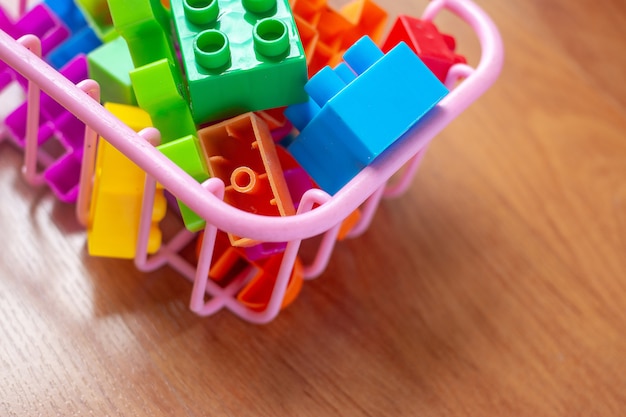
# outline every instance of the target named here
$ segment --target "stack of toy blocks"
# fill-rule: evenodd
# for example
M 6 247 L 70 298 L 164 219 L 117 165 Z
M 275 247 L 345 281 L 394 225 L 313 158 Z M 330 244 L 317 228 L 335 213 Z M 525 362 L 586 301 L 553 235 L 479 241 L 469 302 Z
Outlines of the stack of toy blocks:
M 426 115 L 448 92 L 442 83 L 452 65 L 466 61 L 454 52 L 454 39 L 438 32 L 432 24 L 402 15 L 385 41 L 382 36 L 388 14 L 371 0 L 355 0 L 336 11 L 323 0 L 75 0 L 46 0 L 44 5 L 29 12 L 29 22 L 34 22 L 47 52 L 57 49 L 63 39 L 74 37 L 76 42 L 59 51 L 54 60 L 70 62 L 61 71 L 77 83 L 88 75 L 100 83 L 105 108 L 137 132 L 152 125 L 162 134 L 158 149 L 199 183 L 216 176 L 225 184 L 224 201 L 242 211 L 267 216 L 293 216 L 305 191 L 315 187 L 334 195 Z M 91 255 L 133 259 L 136 253 L 146 174 L 101 137 L 98 144 L 88 224 L 88 250 Z M 221 285 L 241 281 L 236 299 L 251 310 L 262 311 L 269 302 L 287 242 L 268 243 L 218 231 L 208 277 Z M 82 156 L 82 124 L 43 94 L 39 141 L 57 135 L 69 152 L 45 173 L 56 193 L 68 201 L 75 199 Z M 157 186 L 147 250 L 154 254 L 162 244 L 159 224 L 166 211 L 163 190 Z M 304 268 L 296 258 L 282 305 L 287 306 L 301 292 Z M 206 222 L 182 203 L 178 206 L 186 228 L 194 232 L 203 231 Z M 6 120 L 23 143 L 25 105 Z M 18 35 L 28 32 L 25 17 L 15 23 L 0 13 L 0 24 Z M 359 219 L 358 211 L 345 220 L 339 234 L 343 237 Z M 72 58 L 73 51 L 90 48 L 87 60 Z M 90 37 L 97 39 L 98 48 L 88 47 Z M 289 137 L 277 144 L 289 132 Z

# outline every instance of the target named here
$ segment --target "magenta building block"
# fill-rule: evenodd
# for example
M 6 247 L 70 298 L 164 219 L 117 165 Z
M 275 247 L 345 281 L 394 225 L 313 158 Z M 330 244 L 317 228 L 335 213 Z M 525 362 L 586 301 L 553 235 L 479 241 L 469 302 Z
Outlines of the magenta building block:
M 17 20 L 14 23 L 0 6 L 0 29 L 16 39 L 28 34 L 36 35 L 41 41 L 42 53 L 44 57 L 51 51 L 59 46 L 68 39 L 70 35 L 70 31 L 66 25 L 44 4 L 38 4 Z M 20 75 L 7 66 L 4 62 L 0 61 L 0 91 L 6 87 L 11 81 L 16 80 L 25 88 L 28 82 Z
M 66 128 L 69 123 L 66 118 L 70 116 L 62 116 L 68 114 L 78 120 L 59 104 L 42 91 L 40 98 L 40 119 L 39 121 L 40 129 L 48 124 L 52 125 L 53 134 L 58 130 L 56 125 L 58 121 L 62 128 L 59 132 L 62 139 L 69 143 L 82 143 L 82 137 L 79 139 L 67 136 L 72 134 L 70 130 Z M 27 111 L 27 103 L 24 103 L 6 117 L 5 122 L 16 142 L 22 146 L 25 144 L 25 131 Z M 86 57 L 81 55 L 73 60 L 59 72 L 75 84 L 87 78 L 88 78 Z M 41 144 L 51 136 L 48 135 L 42 135 L 40 130 L 39 139 Z
M 286 242 L 265 242 L 258 244 L 251 247 L 244 247 L 245 256 L 251 261 L 255 261 L 267 258 L 273 255 L 279 254 L 285 251 L 286 246 Z
M 82 161 L 82 151 L 78 151 L 66 154 L 47 168 L 43 175 L 47 183 L 52 191 L 59 200 L 66 203 L 73 203 L 77 201 Z
M 60 19 L 44 4 L 38 4 L 17 21 L 15 24 L 13 33 L 6 32 L 17 38 L 29 34 L 33 34 L 41 39 L 42 47 L 42 55 L 45 56 L 52 50 L 68 39 L 70 35 L 70 31 Z
M 77 197 L 77 189 L 79 181 L 80 167 L 82 156 L 85 127 L 83 123 L 70 112 L 42 91 L 40 98 L 40 113 L 38 135 L 38 141 L 40 145 L 52 138 L 56 138 L 65 150 L 65 154 L 50 165 L 44 172 L 44 178 L 56 196 L 63 202 L 75 202 Z M 26 139 L 26 128 L 27 103 L 23 103 L 5 119 L 5 124 L 18 145 L 24 146 Z M 67 79 L 76 84 L 88 77 L 87 62 L 85 55 L 80 55 L 71 61 L 60 71 Z

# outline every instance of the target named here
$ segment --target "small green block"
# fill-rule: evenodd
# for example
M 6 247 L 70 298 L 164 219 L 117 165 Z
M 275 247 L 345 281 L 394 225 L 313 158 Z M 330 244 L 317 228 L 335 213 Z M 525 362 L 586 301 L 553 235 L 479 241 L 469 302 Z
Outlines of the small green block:
M 131 83 L 129 72 L 134 68 L 126 42 L 123 38 L 119 37 L 114 40 L 99 47 L 91 52 L 87 55 L 88 63 L 89 77 L 99 83 L 101 90 L 101 102 L 105 103 L 108 102 L 132 105 L 136 105 L 136 98 Z
M 202 153 L 199 141 L 195 135 L 189 135 L 163 145 L 157 147 L 163 154 L 176 164 L 198 182 L 203 182 L 210 177 L 206 163 Z M 206 221 L 179 200 L 179 206 L 184 223 L 187 229 L 194 232 L 204 229 Z
M 306 101 L 308 97 L 304 90 L 307 79 L 306 59 L 288 0 L 217 0 L 201 2 L 194 0 L 171 0 L 171 10 L 185 70 L 189 101 L 194 120 L 198 124 L 231 117 L 242 113 L 279 107 Z
M 105 43 L 109 42 L 118 37 L 118 35 L 113 26 L 108 4 L 106 0 L 75 0 L 76 4 L 83 12 L 85 18 L 94 31 L 97 36 Z
M 176 58 L 172 40 L 169 34 L 170 23 L 170 14 L 163 6 L 159 0 L 108 0 L 114 26 L 118 33 L 126 39 L 134 64 L 137 68 L 164 58 L 168 59 L 172 65 L 176 65 Z
M 182 87 L 181 82 L 176 75 L 175 71 L 165 58 L 151 64 L 145 65 L 130 72 L 130 77 L 138 104 L 143 109 L 149 114 L 155 127 L 160 131 L 163 144 L 188 135 L 195 135 L 197 131 L 187 103 L 180 92 Z

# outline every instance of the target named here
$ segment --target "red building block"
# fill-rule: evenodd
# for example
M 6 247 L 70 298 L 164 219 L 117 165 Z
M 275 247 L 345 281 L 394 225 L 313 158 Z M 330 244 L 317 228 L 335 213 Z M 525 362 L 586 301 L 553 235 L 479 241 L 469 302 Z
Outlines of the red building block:
M 455 48 L 455 41 L 452 36 L 440 33 L 433 23 L 404 15 L 400 15 L 394 24 L 382 47 L 383 52 L 386 53 L 402 41 L 406 42 L 411 49 L 420 57 L 425 64 L 435 75 L 440 81 L 444 82 L 451 66 L 458 63 L 466 63 L 466 58 L 454 52 Z

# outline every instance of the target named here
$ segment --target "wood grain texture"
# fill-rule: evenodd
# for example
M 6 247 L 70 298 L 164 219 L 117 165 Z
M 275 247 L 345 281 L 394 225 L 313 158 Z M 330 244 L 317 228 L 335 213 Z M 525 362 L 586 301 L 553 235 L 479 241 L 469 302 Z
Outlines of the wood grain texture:
M 0 145 L 0 332 L 0 416 L 53 415 L 321 416 L 325 415 L 418 416 L 621 416 L 626 412 L 626 54 L 626 3 L 619 0 L 530 0 L 524 1 L 478 0 L 501 28 L 507 53 L 504 71 L 497 85 L 435 139 L 408 194 L 382 204 L 369 231 L 362 238 L 338 244 L 328 269 L 318 280 L 307 284 L 297 301 L 268 326 L 250 326 L 226 312 L 202 320 L 186 310 L 191 286 L 167 268 L 148 275 L 137 273 L 130 262 L 88 258 L 84 234 L 73 219 L 73 208 L 54 201 L 48 191 L 28 188 L 19 176 L 20 155 L 6 144 Z M 445 16 L 439 26 L 457 35 L 461 49 L 474 61 L 479 51 L 469 29 Z M 380 0 L 393 13 L 419 14 L 426 2 Z

